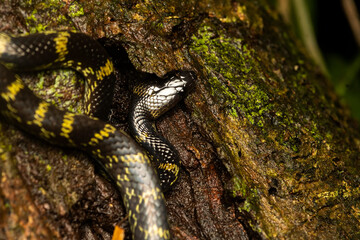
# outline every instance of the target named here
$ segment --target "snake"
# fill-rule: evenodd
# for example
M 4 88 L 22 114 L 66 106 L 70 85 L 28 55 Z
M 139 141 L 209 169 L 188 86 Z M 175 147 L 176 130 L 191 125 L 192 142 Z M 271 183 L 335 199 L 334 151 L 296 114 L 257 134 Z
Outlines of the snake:
M 129 121 L 129 127 L 133 137 L 121 130 L 106 122 L 112 100 L 115 81 L 115 71 L 112 59 L 99 42 L 84 33 L 72 31 L 49 31 L 40 33 L 19 35 L 11 35 L 0 32 L 0 117 L 6 121 L 29 133 L 50 143 L 62 147 L 71 147 L 82 150 L 92 157 L 106 172 L 120 193 L 127 212 L 133 239 L 139 240 L 146 239 L 171 239 L 163 191 L 168 190 L 178 178 L 179 170 L 178 154 L 172 145 L 158 133 L 155 124 L 156 119 L 183 99 L 191 88 L 195 79 L 195 74 L 191 71 L 173 71 L 156 80 L 141 81 L 132 88 L 133 96 L 131 103 Z M 56 68 L 69 68 L 81 73 L 87 84 L 85 95 L 84 114 L 75 113 L 59 108 L 37 96 L 21 79 L 19 72 L 34 71 Z

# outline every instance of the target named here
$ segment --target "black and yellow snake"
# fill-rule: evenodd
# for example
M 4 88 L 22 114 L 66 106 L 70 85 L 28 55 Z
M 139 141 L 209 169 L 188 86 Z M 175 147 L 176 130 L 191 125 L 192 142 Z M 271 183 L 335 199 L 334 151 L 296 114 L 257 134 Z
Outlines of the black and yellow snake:
M 133 89 L 134 94 L 129 124 L 134 136 L 143 146 L 150 155 L 158 169 L 160 181 L 151 165 L 148 156 L 138 144 L 124 132 L 101 120 L 106 118 L 113 95 L 114 75 L 113 63 L 108 54 L 97 41 L 86 35 L 81 33 L 61 31 L 63 32 L 48 32 L 22 36 L 12 36 L 0 33 L 0 116 L 11 123 L 36 136 L 56 145 L 73 147 L 83 150 L 99 162 L 114 181 L 121 194 L 125 206 L 128 212 L 132 233 L 134 239 L 171 239 L 162 189 L 168 189 L 177 178 L 179 170 L 179 164 L 176 151 L 168 144 L 166 140 L 157 134 L 152 121 L 177 103 L 183 97 L 194 81 L 194 73 L 187 71 L 179 71 L 170 73 L 161 81 L 151 81 L 136 85 Z M 88 89 L 85 95 L 85 110 L 86 116 L 59 109 L 36 96 L 13 71 L 32 71 L 51 68 L 71 68 L 81 73 L 87 81 Z

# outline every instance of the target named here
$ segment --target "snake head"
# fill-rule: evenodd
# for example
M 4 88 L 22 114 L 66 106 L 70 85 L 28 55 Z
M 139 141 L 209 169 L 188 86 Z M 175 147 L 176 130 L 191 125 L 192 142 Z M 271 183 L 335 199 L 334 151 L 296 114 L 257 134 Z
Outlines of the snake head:
M 173 94 L 187 94 L 194 86 L 195 81 L 196 77 L 195 72 L 191 71 L 173 71 L 165 75 L 165 78 L 164 91 Z
M 194 72 L 190 71 L 173 71 L 165 75 L 163 85 L 158 87 L 155 94 L 159 99 L 163 99 L 165 104 L 171 108 L 175 105 L 188 94 L 188 93 L 194 86 L 196 77 Z
M 187 93 L 193 88 L 195 80 L 195 73 L 191 71 L 172 71 L 164 76 L 162 79 L 158 79 L 153 81 L 147 81 L 140 84 L 134 88 L 134 92 L 137 96 L 133 104 L 136 114 L 146 115 L 149 120 L 153 120 L 157 118 L 177 104 L 180 100 L 184 98 Z

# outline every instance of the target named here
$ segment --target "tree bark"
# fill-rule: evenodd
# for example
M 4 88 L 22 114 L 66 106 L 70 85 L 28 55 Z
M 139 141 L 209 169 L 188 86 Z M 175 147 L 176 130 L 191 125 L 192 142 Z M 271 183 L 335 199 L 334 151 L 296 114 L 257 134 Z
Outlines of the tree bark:
M 270 1 L 210 1 L 100 1 L 15 1 L 0 0 L 0 31 L 12 33 L 33 32 L 46 30 L 75 29 L 99 39 L 110 52 L 118 69 L 118 78 L 111 118 L 113 124 L 126 130 L 126 117 L 130 95 L 126 86 L 145 72 L 161 76 L 174 69 L 189 69 L 195 71 L 198 77 L 195 88 L 184 101 L 158 121 L 158 128 L 180 153 L 182 167 L 180 179 L 171 191 L 165 194 L 173 239 L 360 239 L 360 176 L 360 139 L 358 126 L 349 116 L 347 109 L 341 105 L 331 85 L 320 72 L 273 8 Z M 114 225 L 119 224 L 129 232 L 126 216 L 118 193 L 87 156 L 76 150 L 57 148 L 20 131 L 4 121 L 0 121 L 0 239 L 110 239 Z M 59 71 L 25 75 L 34 91 L 53 102 L 77 112 L 81 111 L 81 96 L 84 85 L 75 80 L 82 77 L 70 71 Z

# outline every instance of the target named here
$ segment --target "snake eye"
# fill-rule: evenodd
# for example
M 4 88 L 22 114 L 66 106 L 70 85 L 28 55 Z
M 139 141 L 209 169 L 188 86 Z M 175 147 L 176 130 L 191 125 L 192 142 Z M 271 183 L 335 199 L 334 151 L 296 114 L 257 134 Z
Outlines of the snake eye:
M 189 90 L 193 88 L 196 77 L 195 72 L 191 71 L 173 71 L 167 76 L 169 76 L 167 84 L 168 87 L 172 87 L 175 88 L 178 93 L 184 92 L 185 93 L 189 91 Z
M 163 85 L 160 86 L 162 87 L 150 87 L 151 91 L 152 92 L 148 95 L 155 94 L 160 97 L 160 96 L 169 97 L 179 94 L 187 93 L 193 86 L 194 85 L 195 73 L 190 71 L 174 71 L 167 74 L 167 75 L 164 80 Z
M 190 89 L 194 87 L 194 85 L 196 78 L 195 72 L 191 71 L 180 71 L 179 74 L 180 79 L 186 82 L 185 87 L 184 85 L 185 91 L 186 92 L 190 90 Z

